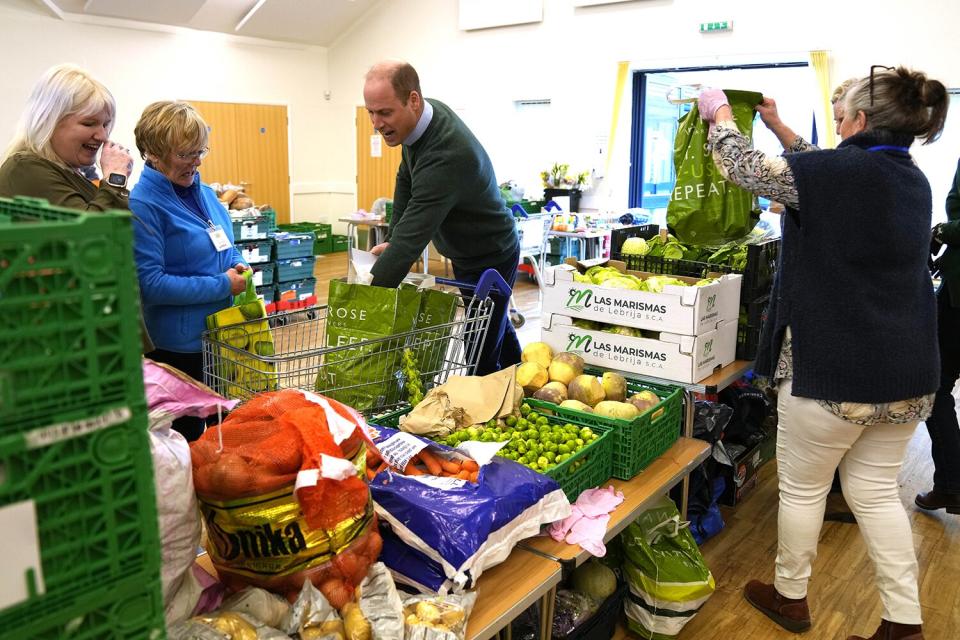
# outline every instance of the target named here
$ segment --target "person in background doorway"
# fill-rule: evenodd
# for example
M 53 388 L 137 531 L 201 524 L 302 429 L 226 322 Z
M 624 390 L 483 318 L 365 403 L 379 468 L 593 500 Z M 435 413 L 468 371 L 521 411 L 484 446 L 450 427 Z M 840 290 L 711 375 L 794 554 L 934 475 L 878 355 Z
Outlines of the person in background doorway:
M 365 105 L 374 128 L 389 146 L 402 145 L 402 160 L 397 175 L 391 221 L 386 242 L 374 247 L 371 252 L 380 256 L 372 270 L 374 286 L 397 287 L 431 239 L 440 252 L 451 260 L 456 280 L 474 285 L 485 270 L 494 268 L 512 288 L 519 263 L 519 242 L 514 221 L 501 196 L 491 161 L 483 147 L 454 111 L 440 101 L 423 98 L 418 75 L 410 64 L 399 62 L 382 62 L 372 67 L 366 75 L 364 89 Z M 520 362 L 521 350 L 516 334 L 505 313 L 497 313 L 502 320 L 499 327 L 492 326 L 476 371 L 477 375 L 483 375 Z
M 208 151 L 208 128 L 198 112 L 186 102 L 160 101 L 147 106 L 135 128 L 136 145 L 146 164 L 130 198 L 131 207 L 137 218 L 134 225 L 135 255 L 147 326 L 157 348 L 146 356 L 156 361 L 166 363 L 201 381 L 203 377 L 201 334 L 206 328 L 206 317 L 232 305 L 232 296 L 246 290 L 246 280 L 241 274 L 248 269 L 234 245 L 231 219 L 211 188 L 201 182 L 198 170 Z M 173 427 L 192 442 L 203 433 L 204 420 L 186 416 L 173 422 Z
M 6 151 L 0 166 L 0 197 L 28 196 L 45 199 L 53 205 L 93 212 L 130 208 L 127 182 L 133 167 L 133 158 L 126 148 L 110 140 L 116 112 L 115 100 L 107 88 L 86 71 L 74 65 L 64 64 L 49 68 L 35 86 L 29 98 L 18 128 Z M 96 185 L 85 177 L 85 173 L 97 162 L 98 155 L 103 178 Z M 144 352 L 152 350 L 152 344 L 141 319 L 141 339 Z
M 773 158 L 753 149 L 737 128 L 722 90 L 707 90 L 700 95 L 700 116 L 713 123 L 709 137 L 716 163 L 728 180 L 758 195 L 785 203 L 780 261 L 756 360 L 756 373 L 770 377 L 778 388 L 777 458 L 780 496 L 778 551 L 773 585 L 754 580 L 745 586 L 745 599 L 775 622 L 794 633 L 811 628 L 807 589 L 834 472 L 839 468 L 845 498 L 857 520 L 875 568 L 883 609 L 882 620 L 871 640 L 922 640 L 918 568 L 909 521 L 900 499 L 897 478 L 909 442 L 919 421 L 929 416 L 939 379 L 935 300 L 928 269 L 931 199 L 929 184 L 909 153 L 916 137 L 928 143 L 938 139 L 945 121 L 949 97 L 943 84 L 906 68 L 873 67 L 869 76 L 854 83 L 845 95 L 840 130 L 843 140 L 836 150 L 815 150 L 798 138 L 789 144 L 795 153 Z M 767 127 L 779 120 L 774 106 L 759 111 Z
M 957 417 L 953 389 L 960 375 L 960 334 L 956 331 L 960 324 L 960 162 L 946 201 L 947 222 L 936 225 L 933 231 L 934 245 L 945 245 L 946 249 L 936 262 L 940 270 L 941 284 L 937 294 L 938 318 L 938 339 L 940 351 L 940 382 L 932 412 L 925 422 L 931 441 L 931 451 L 934 464 L 933 490 L 916 495 L 915 504 L 925 510 L 945 509 L 952 514 L 960 514 L 960 428 Z

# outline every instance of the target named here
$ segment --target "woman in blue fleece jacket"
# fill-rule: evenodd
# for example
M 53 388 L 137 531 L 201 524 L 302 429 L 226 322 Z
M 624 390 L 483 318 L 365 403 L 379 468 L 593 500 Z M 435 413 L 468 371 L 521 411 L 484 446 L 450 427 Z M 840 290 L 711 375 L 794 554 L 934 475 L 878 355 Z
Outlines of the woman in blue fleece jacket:
M 246 283 L 241 273 L 248 268 L 235 248 L 230 217 L 211 188 L 202 184 L 197 170 L 207 153 L 208 129 L 200 114 L 190 105 L 183 102 L 164 101 L 151 104 L 144 111 L 135 129 L 136 144 L 146 163 L 139 180 L 130 195 L 130 207 L 138 222 L 134 225 L 135 253 L 146 325 L 157 349 L 146 356 L 173 366 L 198 380 L 203 378 L 201 338 L 207 316 L 232 305 L 232 296 L 245 291 Z M 197 439 L 203 430 L 203 420 L 185 417 L 172 425 L 189 440 Z

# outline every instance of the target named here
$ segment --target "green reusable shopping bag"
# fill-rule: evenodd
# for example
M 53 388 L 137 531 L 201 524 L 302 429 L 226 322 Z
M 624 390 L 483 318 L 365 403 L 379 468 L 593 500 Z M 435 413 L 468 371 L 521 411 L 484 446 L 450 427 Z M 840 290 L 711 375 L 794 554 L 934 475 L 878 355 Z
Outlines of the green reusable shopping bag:
M 421 374 L 424 388 L 432 386 L 433 378 L 441 369 L 446 356 L 452 328 L 441 326 L 454 321 L 457 309 L 458 296 L 436 289 L 420 289 L 420 304 L 415 325 L 418 331 L 412 346 L 416 354 L 417 367 Z M 404 284 L 403 287 L 416 288 L 409 284 Z
M 681 118 L 675 140 L 674 155 L 676 182 L 667 209 L 667 225 L 680 242 L 695 245 L 718 245 L 741 238 L 751 231 L 759 219 L 760 210 L 755 195 L 725 180 L 715 163 L 707 143 L 709 125 L 700 118 L 697 106 L 695 102 L 691 111 Z M 762 94 L 755 92 L 725 90 L 738 128 L 747 138 L 751 138 L 756 105 L 762 101 Z
M 382 340 L 414 329 L 422 297 L 416 289 L 378 287 L 370 285 L 349 284 L 341 280 L 330 280 L 325 333 L 327 349 L 355 344 L 352 348 L 331 350 L 326 353 L 316 381 L 316 390 L 360 411 L 391 405 L 401 401 L 398 375 L 404 343 L 402 339 Z
M 715 590 L 715 582 L 686 523 L 681 521 L 676 505 L 668 497 L 663 497 L 656 505 L 642 514 L 622 532 L 620 538 L 626 558 L 622 567 L 630 589 L 624 606 L 629 628 L 641 638 L 665 640 L 676 636 L 687 622 L 693 617 Z

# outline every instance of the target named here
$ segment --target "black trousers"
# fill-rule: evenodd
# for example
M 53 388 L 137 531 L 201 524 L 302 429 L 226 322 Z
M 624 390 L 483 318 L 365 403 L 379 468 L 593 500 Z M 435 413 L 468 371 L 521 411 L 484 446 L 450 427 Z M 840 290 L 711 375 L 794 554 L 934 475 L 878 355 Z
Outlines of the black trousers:
M 487 338 L 482 349 L 475 375 L 480 376 L 495 372 L 520 362 L 521 352 L 519 341 L 513 326 L 509 319 L 509 297 L 493 295 L 494 310 L 489 327 Z M 512 289 L 515 283 L 519 261 L 519 248 L 504 255 L 503 260 L 479 270 L 466 270 L 453 263 L 453 269 L 456 281 L 467 284 L 476 284 L 485 269 L 495 269 Z M 471 291 L 463 291 L 464 295 L 472 295 Z
M 152 360 L 169 365 L 181 371 L 197 381 L 203 382 L 203 358 L 201 352 L 191 353 L 176 352 L 159 349 L 144 355 Z M 173 421 L 172 428 L 183 435 L 189 441 L 194 441 L 202 435 L 206 426 L 206 420 L 191 416 L 184 416 Z
M 951 307 L 949 290 L 944 280 L 938 293 L 938 339 L 940 352 L 941 370 L 940 382 L 931 416 L 925 421 L 931 440 L 931 451 L 935 468 L 934 477 L 934 487 L 939 491 L 951 493 L 960 493 L 960 425 L 957 418 L 954 398 L 952 394 L 953 389 L 960 375 L 960 308 Z

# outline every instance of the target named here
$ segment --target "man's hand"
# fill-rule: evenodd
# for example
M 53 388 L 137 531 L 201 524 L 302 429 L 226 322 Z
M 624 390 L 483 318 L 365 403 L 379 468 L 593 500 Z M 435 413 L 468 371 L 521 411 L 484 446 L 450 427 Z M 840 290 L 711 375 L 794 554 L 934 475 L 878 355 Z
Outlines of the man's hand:
M 774 99 L 764 96 L 762 102 L 755 107 L 761 119 L 768 129 L 773 129 L 782 124 L 778 111 L 776 103 Z
M 247 286 L 247 280 L 243 276 L 239 274 L 236 268 L 231 268 L 225 272 L 230 281 L 231 295 L 238 295 L 246 290 Z
M 234 267 L 234 268 L 237 272 L 237 273 L 241 274 L 248 270 L 249 268 L 248 266 L 243 263 L 237 263 Z
M 373 255 L 380 256 L 389 246 L 390 242 L 384 242 L 373 247 L 370 251 Z

